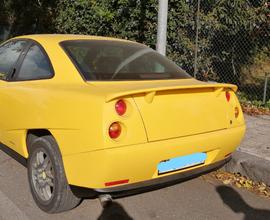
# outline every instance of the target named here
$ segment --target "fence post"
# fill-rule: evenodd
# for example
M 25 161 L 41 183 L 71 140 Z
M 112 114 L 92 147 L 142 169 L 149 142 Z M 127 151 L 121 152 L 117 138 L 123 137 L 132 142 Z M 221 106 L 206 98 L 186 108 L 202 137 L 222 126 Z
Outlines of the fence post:
M 196 17 L 196 31 L 195 46 L 195 52 L 194 67 L 194 77 L 195 79 L 198 71 L 198 42 L 199 28 L 199 24 L 200 8 L 200 0 L 198 0 L 197 10 Z
M 265 81 L 264 86 L 263 101 L 264 106 L 266 103 L 267 89 L 268 82 L 268 78 L 270 75 L 265 74 Z
M 156 48 L 159 53 L 163 55 L 166 55 L 166 51 L 167 33 L 167 24 L 168 6 L 168 0 L 159 0 L 158 20 L 158 28 L 157 39 L 157 43 Z

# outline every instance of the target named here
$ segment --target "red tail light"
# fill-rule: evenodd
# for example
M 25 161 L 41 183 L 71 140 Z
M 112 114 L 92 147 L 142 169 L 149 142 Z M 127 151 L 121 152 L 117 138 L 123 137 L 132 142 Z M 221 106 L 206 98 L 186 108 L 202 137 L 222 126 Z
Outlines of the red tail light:
M 122 100 L 118 100 L 120 101 L 117 101 L 115 105 L 115 109 L 118 115 L 122 116 L 123 115 L 126 113 L 127 107 L 126 103 Z
M 119 137 L 121 133 L 122 127 L 121 129 L 121 125 L 117 122 L 115 122 L 111 124 L 109 128 L 109 134 L 110 138 L 115 139 Z
M 237 118 L 238 117 L 240 112 L 238 107 L 235 107 L 234 111 L 235 109 L 235 118 Z
M 228 102 L 230 101 L 230 98 L 231 96 L 229 91 L 226 91 L 225 95 Z

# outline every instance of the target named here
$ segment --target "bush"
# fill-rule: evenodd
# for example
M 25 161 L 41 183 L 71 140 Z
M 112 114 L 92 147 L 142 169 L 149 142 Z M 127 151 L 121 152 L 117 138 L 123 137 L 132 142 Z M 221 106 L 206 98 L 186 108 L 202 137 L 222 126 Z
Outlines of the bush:
M 201 2 L 198 67 L 201 72 L 213 72 L 219 75 L 220 81 L 233 82 L 239 84 L 239 79 L 242 66 L 252 63 L 255 56 L 261 49 L 267 47 L 269 50 L 270 38 L 267 29 L 269 26 L 268 17 L 269 9 L 265 5 L 266 1 L 258 1 L 236 0 L 232 1 L 222 0 L 207 0 Z M 59 13 L 56 19 L 56 28 L 58 32 L 63 33 L 87 34 L 118 37 L 133 40 L 144 43 L 155 49 L 156 40 L 158 7 L 157 1 L 153 0 L 144 1 L 140 0 L 104 0 L 100 1 L 90 0 L 59 0 L 57 10 Z M 169 0 L 167 48 L 167 55 L 190 73 L 193 73 L 195 45 L 195 37 L 197 1 L 193 0 L 185 1 Z

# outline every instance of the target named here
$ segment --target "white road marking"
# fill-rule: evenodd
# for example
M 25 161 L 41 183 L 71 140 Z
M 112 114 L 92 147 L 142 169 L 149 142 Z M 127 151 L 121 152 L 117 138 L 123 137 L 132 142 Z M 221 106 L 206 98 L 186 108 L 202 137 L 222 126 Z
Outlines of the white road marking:
M 6 196 L 0 191 L 0 220 L 29 220 L 29 219 L 25 213 L 21 210 Z

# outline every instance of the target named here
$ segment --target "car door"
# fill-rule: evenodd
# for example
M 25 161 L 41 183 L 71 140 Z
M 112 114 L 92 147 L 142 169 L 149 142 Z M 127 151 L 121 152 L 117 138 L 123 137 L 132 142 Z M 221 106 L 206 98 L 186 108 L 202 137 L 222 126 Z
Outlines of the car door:
M 34 107 L 41 103 L 38 93 L 42 87 L 42 83 L 38 83 L 42 80 L 53 78 L 53 72 L 51 64 L 43 48 L 36 42 L 29 40 L 18 58 L 11 68 L 5 82 L 0 87 L 0 99 L 3 105 L 0 109 L 0 117 L 2 118 L 0 127 L 1 131 L 1 142 L 20 154 L 24 156 L 28 153 L 24 152 L 25 149 L 25 132 L 30 128 L 36 127 L 37 125 L 33 123 L 38 121 L 38 110 Z

